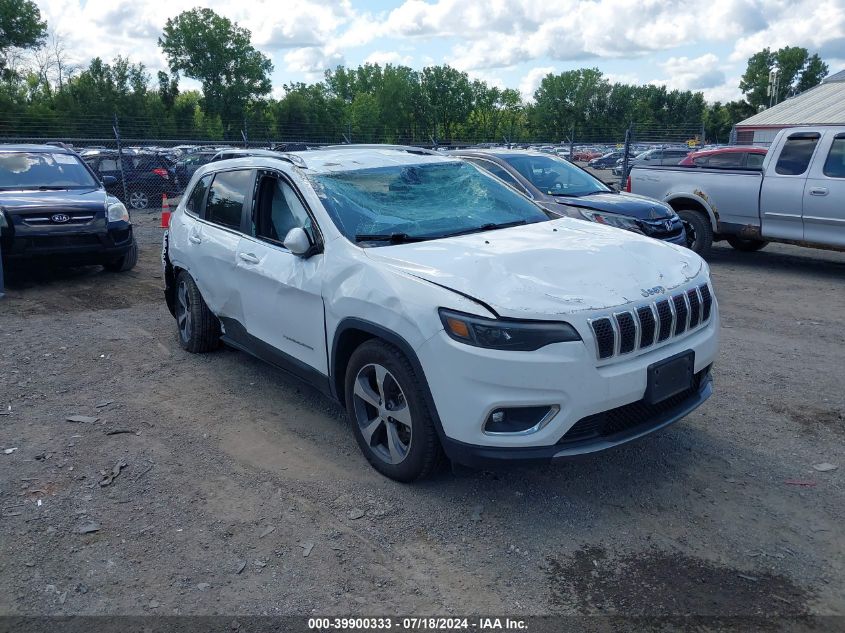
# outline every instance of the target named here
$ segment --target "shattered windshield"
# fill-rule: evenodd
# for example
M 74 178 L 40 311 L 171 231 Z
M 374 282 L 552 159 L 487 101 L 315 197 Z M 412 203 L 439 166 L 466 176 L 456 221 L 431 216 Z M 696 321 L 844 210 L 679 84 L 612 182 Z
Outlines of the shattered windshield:
M 550 219 L 540 208 L 496 179 L 466 162 L 453 162 L 412 165 L 399 165 L 314 175 L 310 177 L 317 193 L 338 229 L 349 239 L 356 242 L 390 242 L 417 241 L 544 221 Z

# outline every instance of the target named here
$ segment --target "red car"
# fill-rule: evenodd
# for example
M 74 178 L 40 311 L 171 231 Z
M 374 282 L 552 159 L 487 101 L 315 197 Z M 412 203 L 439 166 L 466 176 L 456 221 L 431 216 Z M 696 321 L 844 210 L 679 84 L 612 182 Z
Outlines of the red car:
M 709 150 L 705 150 L 691 153 L 679 162 L 679 166 L 693 166 L 730 169 L 760 169 L 767 152 L 766 148 L 746 146 L 733 146 Z

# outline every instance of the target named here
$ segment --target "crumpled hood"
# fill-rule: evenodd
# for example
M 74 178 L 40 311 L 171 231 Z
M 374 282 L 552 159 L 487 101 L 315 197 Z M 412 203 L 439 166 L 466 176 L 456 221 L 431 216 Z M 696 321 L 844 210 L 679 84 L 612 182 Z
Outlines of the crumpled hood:
M 554 318 L 573 312 L 605 309 L 644 299 L 643 291 L 661 286 L 668 291 L 689 281 L 700 273 L 704 261 L 691 251 L 626 231 L 569 218 L 463 236 L 416 243 L 365 249 L 366 255 L 373 260 L 480 300 L 493 308 L 499 315 L 520 318 Z
M 559 204 L 630 216 L 638 219 L 651 220 L 665 219 L 671 217 L 673 213 L 668 206 L 651 198 L 629 193 L 600 193 L 572 198 L 560 198 L 556 200 Z
M 104 210 L 107 194 L 103 189 L 85 189 L 83 190 L 51 191 L 0 191 L 0 206 L 12 213 L 24 215 L 54 213 L 60 212 L 67 213 L 80 213 L 85 212 L 93 215 Z

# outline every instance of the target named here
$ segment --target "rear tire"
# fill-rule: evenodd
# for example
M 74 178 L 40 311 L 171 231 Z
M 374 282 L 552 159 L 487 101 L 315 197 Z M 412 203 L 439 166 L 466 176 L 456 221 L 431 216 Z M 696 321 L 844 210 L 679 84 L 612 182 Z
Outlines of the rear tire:
M 193 353 L 203 353 L 215 350 L 219 347 L 220 337 L 220 325 L 218 319 L 209 309 L 202 297 L 196 284 L 192 278 L 185 270 L 178 275 L 176 282 L 176 296 L 175 309 L 179 343 L 182 348 Z
M 709 253 L 713 242 L 713 231 L 708 217 L 703 213 L 696 209 L 678 209 L 677 212 L 683 222 L 687 235 L 687 246 L 702 257 L 706 257 Z
M 133 238 L 132 243 L 128 251 L 123 256 L 116 260 L 103 264 L 104 269 L 110 272 L 125 272 L 131 270 L 136 265 L 138 258 L 138 248 L 137 241 Z
M 745 238 L 733 235 L 726 237 L 726 240 L 734 249 L 745 252 L 753 252 L 758 251 L 766 247 L 769 242 L 764 240 Z
M 430 476 L 443 462 L 443 453 L 433 419 L 425 400 L 423 388 L 408 359 L 396 348 L 380 340 L 370 339 L 356 349 L 347 366 L 345 381 L 345 402 L 355 439 L 370 464 L 383 475 L 400 482 L 411 482 Z

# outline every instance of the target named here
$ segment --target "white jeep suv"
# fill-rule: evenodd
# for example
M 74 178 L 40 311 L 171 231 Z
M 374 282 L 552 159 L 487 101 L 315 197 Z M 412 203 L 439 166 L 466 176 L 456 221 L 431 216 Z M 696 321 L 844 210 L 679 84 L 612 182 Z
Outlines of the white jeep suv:
M 242 158 L 205 165 L 195 173 L 163 239 L 167 304 L 177 320 L 180 344 L 190 352 L 208 352 L 223 342 L 292 372 L 344 404 L 357 442 L 371 464 L 388 477 L 407 482 L 430 474 L 444 455 L 468 466 L 511 460 L 545 460 L 598 451 L 638 438 L 684 417 L 712 394 L 710 368 L 718 349 L 718 313 L 706 263 L 692 251 L 615 228 L 565 218 L 553 219 L 528 199 L 470 163 L 414 148 L 351 146 L 298 153 Z

